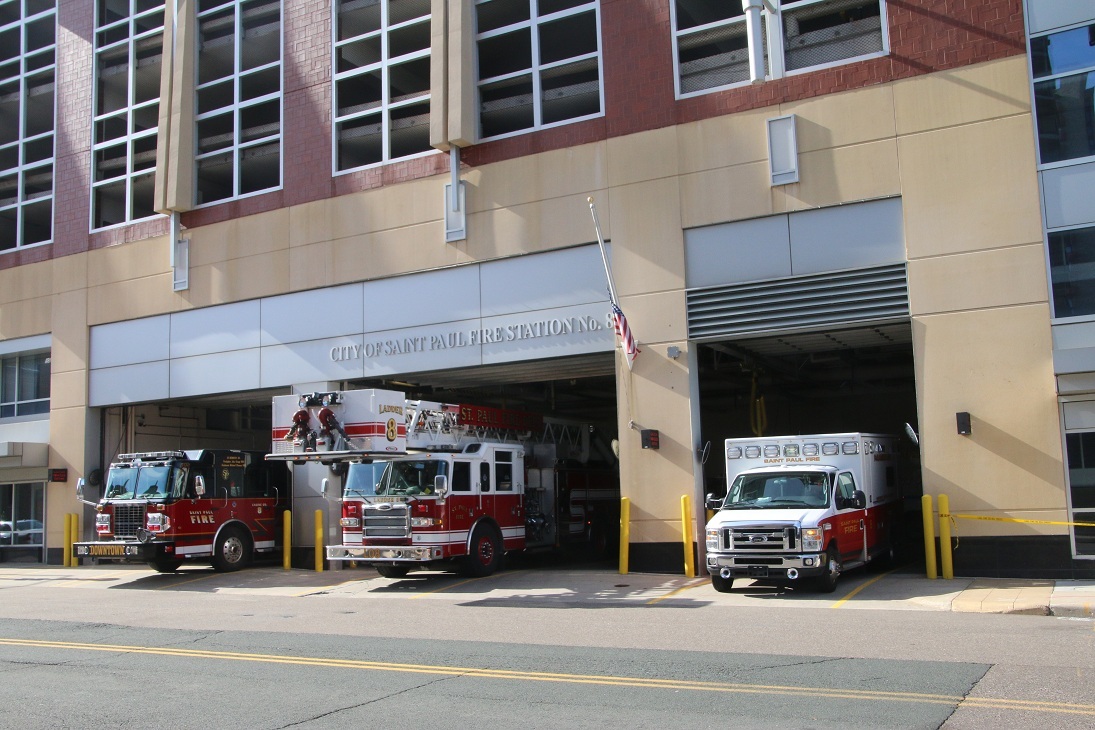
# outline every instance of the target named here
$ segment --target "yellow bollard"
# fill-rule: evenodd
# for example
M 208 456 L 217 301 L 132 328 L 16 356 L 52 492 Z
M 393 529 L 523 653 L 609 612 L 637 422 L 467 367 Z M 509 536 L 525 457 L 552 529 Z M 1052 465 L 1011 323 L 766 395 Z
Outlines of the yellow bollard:
M 926 576 L 930 579 L 937 579 L 935 539 L 932 499 L 931 495 L 922 495 L 922 507 L 924 538 L 926 570 Z
M 72 551 L 72 536 L 71 523 L 73 515 L 70 513 L 66 513 L 64 527 L 64 553 L 62 563 L 62 567 L 71 567 L 72 563 L 71 555 Z
M 80 538 L 80 517 L 78 513 L 71 513 L 71 530 L 69 539 L 70 543 L 78 542 Z M 79 558 L 70 558 L 70 567 L 77 567 L 81 564 Z
M 282 539 L 283 549 L 283 567 L 286 571 L 291 569 L 292 529 L 292 515 L 291 511 L 287 510 L 283 513 L 283 535 Z
M 315 572 L 323 572 L 323 542 L 323 510 L 316 509 L 315 514 Z
M 939 494 L 939 531 L 940 557 L 943 579 L 953 579 L 953 561 L 952 551 L 949 500 L 948 496 L 944 494 Z
M 693 539 L 692 520 L 690 508 L 690 499 L 688 495 L 682 495 L 681 500 L 682 522 L 682 536 L 684 552 L 684 566 L 685 576 L 690 578 L 695 576 L 695 571 L 693 549 Z
M 622 497 L 620 511 L 620 530 L 619 553 L 619 572 L 622 576 L 628 574 L 629 564 L 629 539 L 630 517 L 630 500 L 626 497 Z

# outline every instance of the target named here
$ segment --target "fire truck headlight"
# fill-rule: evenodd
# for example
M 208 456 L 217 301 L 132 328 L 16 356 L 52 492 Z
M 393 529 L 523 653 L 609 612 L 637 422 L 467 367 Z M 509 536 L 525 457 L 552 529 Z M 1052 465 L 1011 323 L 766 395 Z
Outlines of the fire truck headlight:
M 706 549 L 712 551 L 719 549 L 718 540 L 718 529 L 706 529 Z
M 165 513 L 150 513 L 147 518 L 147 528 L 150 533 L 164 533 L 170 529 L 170 519 Z
M 101 534 L 110 533 L 110 514 L 100 513 L 96 515 L 95 526 L 96 532 Z
M 822 528 L 803 528 L 801 532 L 802 549 L 805 551 L 822 551 L 823 533 Z
M 340 519 L 340 526 L 344 528 L 356 528 L 360 526 L 360 519 L 355 517 L 344 517 Z
M 413 517 L 411 520 L 411 527 L 429 527 L 434 525 L 436 521 L 432 518 L 424 517 Z

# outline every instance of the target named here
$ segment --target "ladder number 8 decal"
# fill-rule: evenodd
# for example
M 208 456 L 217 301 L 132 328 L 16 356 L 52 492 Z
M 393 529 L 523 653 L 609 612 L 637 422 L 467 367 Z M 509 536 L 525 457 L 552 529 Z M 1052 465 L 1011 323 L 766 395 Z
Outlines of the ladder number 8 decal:
M 389 442 L 396 440 L 398 433 L 395 418 L 391 419 L 388 419 L 386 426 L 386 437 Z

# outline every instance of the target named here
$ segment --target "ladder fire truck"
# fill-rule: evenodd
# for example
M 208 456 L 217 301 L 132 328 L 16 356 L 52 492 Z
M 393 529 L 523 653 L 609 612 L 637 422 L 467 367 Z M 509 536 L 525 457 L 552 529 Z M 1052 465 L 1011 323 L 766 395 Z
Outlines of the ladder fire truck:
M 274 397 L 273 448 L 267 459 L 328 464 L 333 474 L 344 478 L 341 499 L 342 544 L 326 547 L 327 560 L 372 565 L 385 577 L 403 577 L 414 568 L 457 568 L 467 575 L 486 576 L 498 569 L 504 553 L 539 548 L 585 547 L 590 553 L 604 553 L 614 545 L 619 523 L 619 479 L 614 464 L 595 465 L 591 453 L 591 429 L 513 410 L 404 399 L 399 391 L 369 389 Z
M 159 572 L 173 572 L 185 562 L 207 562 L 220 572 L 242 569 L 257 555 L 281 549 L 281 515 L 291 504 L 289 469 L 284 464 L 267 462 L 261 452 L 215 449 L 121 454 L 109 467 L 101 500 L 95 503 L 84 498 L 85 480 L 77 480 L 77 499 L 96 508 L 95 529 L 98 540 L 73 544 L 72 557 L 109 561 L 144 562 Z

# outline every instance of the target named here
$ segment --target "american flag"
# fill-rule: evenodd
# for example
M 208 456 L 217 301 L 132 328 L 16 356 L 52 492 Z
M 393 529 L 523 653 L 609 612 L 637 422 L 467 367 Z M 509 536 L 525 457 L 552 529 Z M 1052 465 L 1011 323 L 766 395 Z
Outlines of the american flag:
M 627 361 L 628 366 L 630 371 L 635 358 L 640 351 L 628 324 L 625 315 L 616 303 L 612 303 L 612 316 L 615 333 L 620 338 Z

